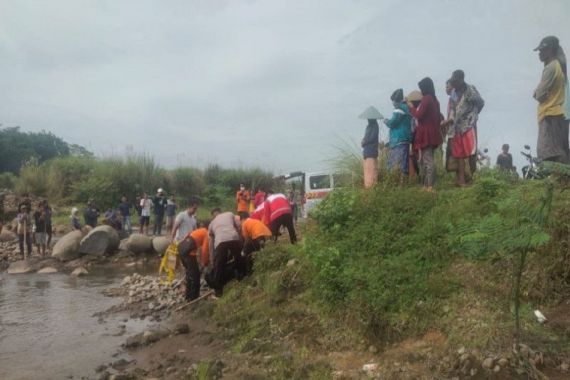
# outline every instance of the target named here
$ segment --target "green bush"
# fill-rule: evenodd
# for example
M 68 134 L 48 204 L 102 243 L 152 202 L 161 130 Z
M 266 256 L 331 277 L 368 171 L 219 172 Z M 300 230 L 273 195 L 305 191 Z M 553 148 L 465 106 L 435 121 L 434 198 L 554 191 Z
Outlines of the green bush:
M 10 172 L 3 172 L 5 173 L 0 173 L 0 190 L 5 189 L 14 189 L 15 186 L 17 181 L 17 177 L 12 173 Z

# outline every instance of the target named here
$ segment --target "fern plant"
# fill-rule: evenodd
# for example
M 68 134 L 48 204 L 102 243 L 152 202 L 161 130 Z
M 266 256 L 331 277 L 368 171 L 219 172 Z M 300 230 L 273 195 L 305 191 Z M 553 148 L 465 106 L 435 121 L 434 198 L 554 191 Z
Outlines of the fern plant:
M 553 183 L 549 181 L 543 181 L 544 188 L 540 199 L 534 202 L 521 193 L 504 198 L 497 197 L 494 203 L 497 210 L 478 220 L 463 220 L 450 228 L 452 238 L 451 243 L 456 251 L 468 258 L 477 260 L 491 258 L 500 259 L 510 257 L 514 258 L 513 273 L 513 287 L 512 292 L 515 315 L 515 335 L 517 347 L 520 341 L 520 293 L 522 276 L 528 256 L 548 242 L 550 237 L 546 230 L 546 224 L 551 208 L 553 197 Z

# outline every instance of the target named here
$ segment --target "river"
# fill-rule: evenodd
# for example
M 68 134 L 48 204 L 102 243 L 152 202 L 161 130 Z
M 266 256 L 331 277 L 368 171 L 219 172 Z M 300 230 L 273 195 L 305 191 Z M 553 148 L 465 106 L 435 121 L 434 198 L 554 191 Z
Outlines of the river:
M 108 298 L 100 292 L 110 286 L 117 286 L 124 276 L 135 271 L 142 273 L 155 269 L 155 266 L 124 269 L 95 268 L 85 277 L 77 278 L 64 274 L 33 274 L 15 275 L 1 274 L 0 285 L 0 379 L 7 380 L 40 379 L 78 379 L 82 377 L 94 378 L 96 366 L 109 363 L 122 358 L 129 359 L 128 354 L 119 349 L 127 336 L 140 332 L 147 326 L 148 322 L 139 320 L 125 320 L 125 315 L 110 316 L 100 321 L 94 314 L 122 301 L 118 298 Z M 126 325 L 126 332 L 121 335 L 120 323 Z

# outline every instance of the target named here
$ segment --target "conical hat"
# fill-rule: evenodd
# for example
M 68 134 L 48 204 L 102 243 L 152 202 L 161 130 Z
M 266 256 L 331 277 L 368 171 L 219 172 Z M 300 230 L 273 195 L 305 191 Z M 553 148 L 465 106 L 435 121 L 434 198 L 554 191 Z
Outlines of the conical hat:
M 363 119 L 383 119 L 384 117 L 375 107 L 371 106 L 370 105 L 363 113 L 358 116 L 358 118 Z
M 407 95 L 406 98 L 407 101 L 421 101 L 422 97 L 422 95 L 420 91 L 416 90 L 414 90 Z

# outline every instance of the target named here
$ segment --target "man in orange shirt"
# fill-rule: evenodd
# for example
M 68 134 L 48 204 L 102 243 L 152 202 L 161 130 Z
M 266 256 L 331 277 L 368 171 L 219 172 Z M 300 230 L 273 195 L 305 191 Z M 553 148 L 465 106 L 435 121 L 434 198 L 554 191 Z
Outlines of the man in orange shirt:
M 244 184 L 240 184 L 240 189 L 237 193 L 236 196 L 237 208 L 237 212 L 241 219 L 244 219 L 248 217 L 249 204 L 251 197 L 250 192 L 246 188 Z
M 259 251 L 264 248 L 266 239 L 271 238 L 272 234 L 268 227 L 261 221 L 253 218 L 248 218 L 241 221 L 242 236 L 244 240 L 243 253 L 245 257 L 246 267 L 246 273 L 250 275 L 253 267 L 253 260 L 252 253 Z
M 200 268 L 198 263 L 197 252 L 200 248 L 200 259 L 202 267 L 206 267 L 209 262 L 209 252 L 208 229 L 209 223 L 205 222 L 197 229 L 188 233 L 185 239 L 179 243 L 179 254 L 186 271 L 186 293 L 185 297 L 187 301 L 191 301 L 199 297 L 200 289 Z

